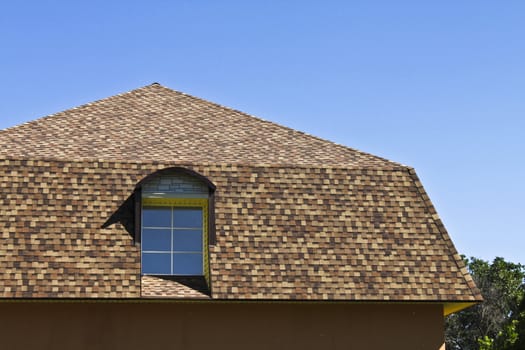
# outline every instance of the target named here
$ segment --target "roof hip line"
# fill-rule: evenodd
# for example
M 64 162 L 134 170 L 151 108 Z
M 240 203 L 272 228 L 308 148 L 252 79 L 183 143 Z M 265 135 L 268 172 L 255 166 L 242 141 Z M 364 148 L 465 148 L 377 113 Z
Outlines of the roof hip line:
M 471 276 L 468 272 L 466 266 L 456 250 L 446 229 L 430 199 L 413 167 L 407 167 L 408 172 L 413 181 L 417 191 L 427 209 L 431 215 L 434 222 L 446 245 L 450 255 L 463 276 L 473 295 L 475 295 L 477 301 L 484 301 L 479 290 L 476 286 Z

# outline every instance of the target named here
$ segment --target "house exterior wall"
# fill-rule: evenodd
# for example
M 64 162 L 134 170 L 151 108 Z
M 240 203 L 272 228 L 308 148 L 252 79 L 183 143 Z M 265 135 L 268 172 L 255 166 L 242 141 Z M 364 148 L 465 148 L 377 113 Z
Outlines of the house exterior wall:
M 444 350 L 443 317 L 442 306 L 437 304 L 361 304 L 339 303 L 280 303 L 230 302 L 83 302 L 9 302 L 5 301 L 0 304 L 0 324 L 1 348 L 8 349 L 157 349 L 266 349 L 365 349 L 369 350 L 398 349 L 408 350 L 417 349 Z

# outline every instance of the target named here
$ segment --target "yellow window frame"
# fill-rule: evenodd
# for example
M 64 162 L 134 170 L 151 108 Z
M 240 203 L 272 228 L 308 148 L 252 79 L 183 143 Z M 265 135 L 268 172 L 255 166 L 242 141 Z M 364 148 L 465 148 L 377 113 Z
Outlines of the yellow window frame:
M 147 206 L 177 207 L 186 207 L 201 208 L 203 214 L 202 216 L 203 220 L 202 224 L 203 232 L 203 266 L 204 276 L 208 285 L 210 281 L 209 260 L 209 255 L 208 228 L 209 224 L 208 213 L 208 208 L 209 204 L 207 198 L 142 198 L 142 207 Z

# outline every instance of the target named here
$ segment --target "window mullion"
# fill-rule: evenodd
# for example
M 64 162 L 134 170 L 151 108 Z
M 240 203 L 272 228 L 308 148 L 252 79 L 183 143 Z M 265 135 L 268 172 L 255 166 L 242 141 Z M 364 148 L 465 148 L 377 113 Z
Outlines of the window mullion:
M 174 207 L 171 207 L 171 236 L 170 263 L 170 269 L 172 276 L 174 272 L 173 269 L 173 259 L 174 249 L 173 245 L 174 239 L 173 234 L 174 236 Z

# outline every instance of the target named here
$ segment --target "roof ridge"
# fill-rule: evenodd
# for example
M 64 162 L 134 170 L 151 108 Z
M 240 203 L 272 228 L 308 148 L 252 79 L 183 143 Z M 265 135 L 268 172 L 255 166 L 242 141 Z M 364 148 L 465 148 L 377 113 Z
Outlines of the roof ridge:
M 444 225 L 423 186 L 414 168 L 412 167 L 407 167 L 408 172 L 416 187 L 417 192 L 423 201 L 423 202 L 442 237 L 442 241 L 446 244 L 448 250 L 449 256 L 451 256 L 466 282 L 473 296 L 476 301 L 482 301 L 483 299 L 480 291 L 475 284 L 470 274 L 469 274 L 463 261 L 459 255 Z

